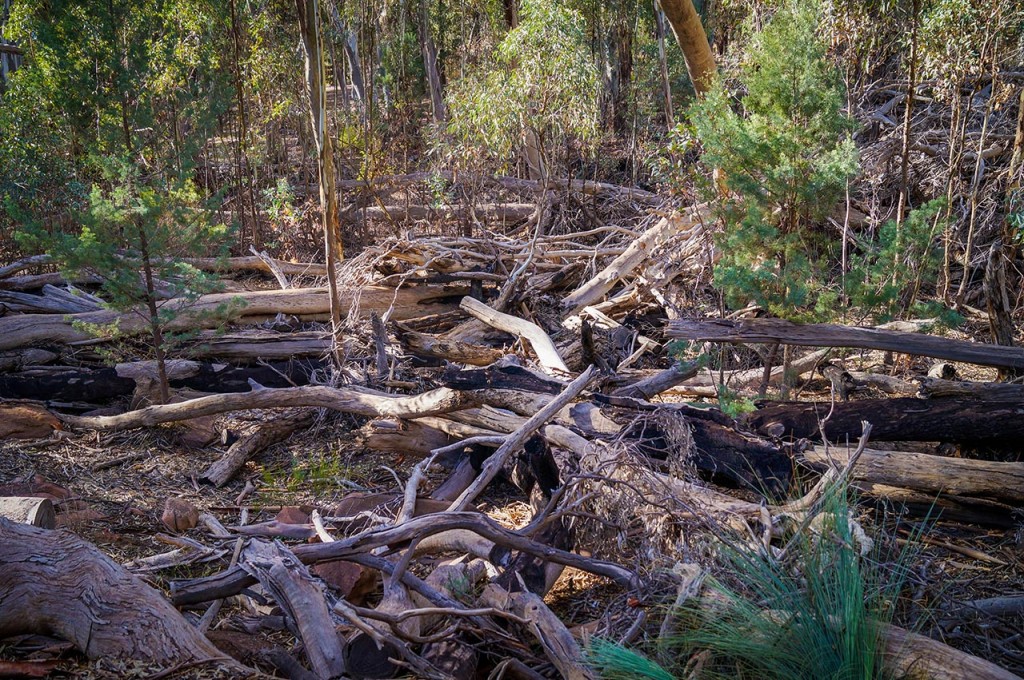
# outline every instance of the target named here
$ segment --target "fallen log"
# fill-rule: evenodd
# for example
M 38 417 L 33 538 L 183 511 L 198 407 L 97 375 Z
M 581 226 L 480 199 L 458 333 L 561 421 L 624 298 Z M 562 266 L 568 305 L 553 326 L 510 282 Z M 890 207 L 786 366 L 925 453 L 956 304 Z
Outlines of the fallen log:
M 936 680 L 941 678 L 951 680 L 1021 680 L 1018 676 L 990 662 L 929 638 L 892 625 L 884 625 L 881 632 L 884 641 L 883 664 L 889 676 L 917 680 Z
M 8 398 L 29 399 L 44 401 L 104 403 L 116 398 L 131 395 L 140 381 L 128 373 L 131 364 L 121 364 L 116 367 L 92 369 L 63 366 L 36 367 L 16 373 L 0 374 L 0 393 Z M 250 380 L 270 389 L 308 385 L 310 374 L 324 367 L 318 359 L 305 361 L 277 362 L 259 366 L 239 367 L 217 364 L 191 362 L 195 367 L 188 375 L 170 376 L 170 387 L 213 393 L 248 392 L 251 388 Z
M 0 518 L 5 518 L 12 521 L 46 529 L 53 529 L 56 524 L 56 517 L 53 503 L 50 499 L 38 497 L 0 496 Z
M 703 232 L 702 222 L 699 217 L 673 215 L 662 219 L 638 238 L 632 241 L 624 253 L 617 257 L 600 272 L 567 296 L 563 302 L 563 307 L 574 313 L 589 305 L 596 303 L 610 291 L 620 279 L 629 275 L 648 258 L 655 249 L 670 242 L 686 240 L 693 241 L 696 249 L 700 247 L 700 238 Z M 695 208 L 693 213 L 698 214 L 702 208 Z
M 187 345 L 188 355 L 198 358 L 215 358 L 228 361 L 280 361 L 303 357 L 324 357 L 331 348 L 330 334 L 316 331 L 281 332 L 258 329 L 246 329 L 220 335 L 214 331 L 204 331 L 199 334 L 198 338 Z
M 487 366 L 502 358 L 506 354 L 500 350 L 455 340 L 449 340 L 433 335 L 411 331 L 405 331 L 400 334 L 400 341 L 407 352 L 420 357 L 434 359 L 479 366 Z
M 250 671 L 224 655 L 154 589 L 116 563 L 92 545 L 68 532 L 45 530 L 0 518 L 0 568 L 3 584 L 0 600 L 0 638 L 29 633 L 57 636 L 70 642 L 90 659 L 133 659 L 172 667 L 191 662 L 223 665 L 233 671 Z
M 245 464 L 250 459 L 262 450 L 289 437 L 295 431 L 309 426 L 314 421 L 314 413 L 304 412 L 287 417 L 278 417 L 260 425 L 256 431 L 240 439 L 230 446 L 227 452 L 200 475 L 199 480 L 220 487 L 227 483 Z
M 176 301 L 167 304 L 180 306 L 182 313 L 167 325 L 166 330 L 175 331 L 217 327 L 224 322 L 219 313 L 224 307 L 244 303 L 242 311 L 247 318 L 281 313 L 295 315 L 312 315 L 328 313 L 330 308 L 328 292 L 323 288 L 309 288 L 250 292 L 243 295 L 230 293 L 205 295 L 193 304 Z M 94 335 L 80 328 L 81 324 L 104 326 L 119 322 L 118 331 L 124 334 L 139 334 L 148 331 L 146 316 L 132 313 L 120 314 L 111 310 L 75 314 L 40 314 L 0 317 L 0 350 L 51 343 L 63 344 L 94 339 Z M 443 299 L 465 295 L 469 291 L 467 286 L 410 287 L 397 289 L 369 286 L 361 289 L 347 289 L 342 292 L 341 307 L 357 306 L 361 314 L 369 315 L 373 310 L 381 314 L 391 309 L 393 319 L 400 320 L 450 310 L 451 306 L 443 303 Z
M 61 290 L 53 286 L 44 286 L 44 295 L 37 295 L 12 291 L 0 290 L 0 307 L 5 308 L 8 312 L 29 313 L 51 313 L 68 314 L 95 311 L 101 309 L 101 305 L 85 298 L 77 297 L 69 293 L 61 294 Z
M 1024 368 L 1024 348 L 1008 347 L 898 331 L 825 324 L 798 324 L 779 319 L 754 319 L 736 320 L 714 319 L 681 319 L 668 322 L 666 336 L 687 340 L 734 343 L 757 343 L 823 347 L 843 347 L 882 350 L 996 367 Z
M 541 596 L 527 591 L 511 592 L 493 583 L 487 586 L 480 598 L 483 603 L 504 611 L 507 611 L 528 622 L 525 628 L 540 642 L 545 654 L 565 680 L 591 680 L 597 676 L 585 661 L 580 646 L 566 627 L 544 602 Z
M 323 386 L 305 386 L 279 389 L 260 389 L 250 392 L 212 395 L 170 404 L 152 406 L 122 414 L 109 416 L 79 416 L 59 415 L 60 420 L 74 427 L 104 431 L 116 431 L 143 427 L 239 410 L 299 407 L 325 408 L 342 412 L 371 417 L 389 417 L 411 418 L 445 413 L 472 405 L 472 394 L 441 388 L 411 396 L 398 396 L 370 394 L 352 389 L 334 388 Z
M 530 344 L 538 358 L 541 365 L 550 373 L 554 375 L 567 375 L 569 370 L 547 333 L 537 325 L 514 316 L 500 312 L 471 297 L 464 297 L 460 303 L 460 308 L 485 324 L 512 335 L 525 338 Z
M 695 376 L 701 367 L 701 362 L 695 360 L 687 362 L 675 362 L 670 368 L 626 386 L 617 389 L 613 392 L 613 396 L 633 397 L 646 400 L 682 383 Z
M 785 436 L 795 438 L 820 438 L 819 422 L 827 416 L 824 434 L 830 441 L 841 443 L 858 438 L 861 433 L 860 422 L 867 419 L 876 426 L 871 435 L 874 441 L 937 441 L 967 443 L 1017 443 L 1024 434 L 1024 420 L 1019 403 L 968 399 L 941 399 L 894 398 L 831 403 L 819 402 L 769 402 L 759 404 L 758 410 L 746 415 L 743 420 L 752 430 L 767 436 Z
M 989 401 L 999 401 L 1024 403 L 1024 385 L 1013 383 L 958 381 L 954 381 L 931 377 L 918 378 L 920 396 L 928 398 L 946 398 L 950 397 L 979 399 Z
M 1016 506 L 1024 506 L 1024 463 L 988 461 L 946 457 L 920 453 L 865 449 L 852 472 L 853 479 L 934 494 L 988 498 Z M 843 467 L 848 462 L 849 452 L 845 447 L 816 446 L 798 454 L 798 459 L 818 470 L 826 469 L 833 463 Z
M 322 583 L 314 580 L 304 565 L 295 558 L 294 554 L 280 543 L 253 539 L 242 549 L 239 567 L 258 581 L 294 623 L 313 671 L 320 678 L 338 678 L 346 672 L 344 650 L 327 607 Z

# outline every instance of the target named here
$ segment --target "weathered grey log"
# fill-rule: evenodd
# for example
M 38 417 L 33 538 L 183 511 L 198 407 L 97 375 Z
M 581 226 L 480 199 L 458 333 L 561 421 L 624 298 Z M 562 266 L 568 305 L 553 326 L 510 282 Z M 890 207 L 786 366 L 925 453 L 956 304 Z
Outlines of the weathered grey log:
M 60 289 L 53 286 L 44 286 L 44 295 L 38 295 L 20 292 L 0 290 L 0 301 L 9 311 L 25 313 L 54 313 L 65 314 L 89 312 L 101 309 L 100 305 L 83 298 L 79 298 L 70 294 L 63 295 L 59 294 Z
M 304 646 L 304 650 L 314 672 L 321 678 L 338 678 L 346 672 L 344 649 L 327 606 L 322 584 L 313 578 L 304 564 L 297 559 L 294 554 L 280 543 L 253 539 L 242 550 L 239 565 L 242 570 L 257 580 L 295 624 Z
M 872 441 L 929 441 L 991 443 L 1017 443 L 1024 434 L 1024 412 L 1020 403 L 948 398 L 943 399 L 894 398 L 831 403 L 819 402 L 772 402 L 761 404 L 758 410 L 745 416 L 744 421 L 755 431 L 770 436 L 785 436 L 797 438 L 815 438 L 820 436 L 819 421 L 829 414 L 825 427 L 825 434 L 831 442 L 855 441 L 861 434 L 861 421 L 868 420 L 874 424 Z
M 1024 349 L 958 340 L 914 333 L 826 324 L 798 324 L 779 319 L 756 319 L 736 320 L 714 319 L 681 319 L 668 322 L 666 336 L 694 341 L 738 343 L 759 343 L 821 347 L 843 347 L 882 350 L 989 366 L 1024 368 Z
M 851 473 L 854 479 L 897 487 L 903 487 L 927 493 L 995 499 L 1016 506 L 1024 505 L 1024 463 L 989 461 L 947 457 L 921 453 L 865 449 Z M 848 461 L 849 451 L 846 447 L 831 447 L 817 446 L 799 453 L 797 458 L 819 470 L 827 467 L 832 462 L 842 467 Z
M 202 473 L 199 480 L 220 487 L 227 483 L 245 464 L 249 460 L 260 451 L 289 437 L 295 431 L 306 427 L 314 421 L 313 412 L 303 412 L 287 417 L 278 417 L 260 425 L 256 431 L 240 439 L 230 446 L 227 452 Z
M 612 394 L 616 396 L 634 397 L 647 400 L 652 397 L 680 384 L 696 375 L 701 366 L 701 362 L 697 361 L 676 362 L 669 368 L 632 384 L 616 389 Z
M 91 544 L 68 532 L 46 530 L 0 519 L 0 638 L 29 633 L 53 635 L 67 640 L 90 659 L 132 659 L 174 667 L 187 662 L 219 663 L 235 671 L 249 671 L 224 655 L 154 589 L 116 563 Z
M 60 419 L 71 426 L 105 431 L 124 430 L 239 410 L 267 408 L 311 407 L 328 409 L 372 417 L 388 416 L 410 418 L 444 413 L 473 405 L 473 395 L 442 388 L 411 396 L 398 396 L 370 394 L 352 389 L 334 388 L 323 386 L 306 386 L 280 389 L 260 389 L 252 392 L 211 395 L 177 403 L 152 406 L 118 415 L 89 417 L 61 415 Z
M 330 308 L 328 291 L 323 288 L 308 288 L 248 292 L 244 294 L 223 293 L 203 296 L 193 304 L 175 301 L 167 304 L 182 306 L 183 313 L 166 326 L 168 330 L 187 330 L 217 327 L 221 322 L 216 313 L 226 305 L 243 304 L 240 310 L 245 317 L 256 318 L 262 315 L 290 314 L 305 315 L 326 314 Z M 109 325 L 119 321 L 119 333 L 139 334 L 149 330 L 145 316 L 133 313 L 120 314 L 111 310 L 76 314 L 40 314 L 0 317 L 0 350 L 50 343 L 61 344 L 92 339 L 94 335 L 80 328 L 78 324 Z M 449 310 L 452 306 L 442 303 L 444 299 L 468 293 L 468 286 L 436 286 L 394 289 L 386 287 L 369 286 L 361 289 L 345 289 L 341 303 L 345 308 L 357 303 L 360 312 L 367 315 L 372 311 L 385 312 L 393 307 L 392 319 L 400 320 Z
M 590 680 L 596 677 L 595 673 L 584 661 L 582 651 L 579 645 L 565 626 L 544 602 L 540 596 L 530 592 L 511 592 L 492 583 L 486 587 L 480 599 L 487 605 L 504 610 L 529 621 L 527 629 L 540 643 L 545 654 L 565 680 Z
M 198 338 L 188 343 L 187 347 L 189 355 L 199 358 L 215 358 L 227 361 L 280 361 L 304 357 L 323 357 L 330 349 L 330 334 L 314 331 L 281 332 L 258 329 L 239 329 L 225 334 L 219 334 L 213 331 L 202 331 Z

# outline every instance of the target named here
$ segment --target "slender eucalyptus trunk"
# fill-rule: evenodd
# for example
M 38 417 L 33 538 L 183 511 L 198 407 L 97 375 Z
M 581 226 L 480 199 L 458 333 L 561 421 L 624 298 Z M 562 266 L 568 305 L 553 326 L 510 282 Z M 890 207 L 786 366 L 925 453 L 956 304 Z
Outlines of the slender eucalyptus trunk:
M 326 75 L 323 57 L 323 43 L 318 0 L 295 0 L 298 11 L 300 33 L 305 55 L 305 83 L 309 99 L 312 130 L 318 154 L 318 174 L 323 223 L 331 314 L 334 354 L 337 361 L 337 342 L 341 329 L 341 315 L 336 266 L 343 256 L 338 223 L 338 214 L 332 139 L 327 130 L 326 93 Z
M 665 40 L 666 33 L 665 16 L 659 2 L 655 0 L 655 14 L 658 48 L 660 77 L 661 81 L 663 101 L 663 108 L 666 126 L 669 130 L 674 127 L 674 117 L 671 88 L 667 59 Z
M 443 91 L 437 63 L 437 50 L 431 34 L 427 6 L 427 0 L 420 0 L 419 6 L 418 32 L 422 56 L 426 73 L 431 100 L 433 119 L 435 123 L 444 123 L 447 118 L 443 97 Z

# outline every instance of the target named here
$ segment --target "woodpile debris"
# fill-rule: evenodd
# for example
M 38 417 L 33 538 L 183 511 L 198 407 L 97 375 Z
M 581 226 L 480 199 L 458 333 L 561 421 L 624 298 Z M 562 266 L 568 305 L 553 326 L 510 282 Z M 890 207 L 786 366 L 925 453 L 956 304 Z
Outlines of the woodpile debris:
M 243 675 L 251 665 L 271 666 L 289 677 L 383 677 L 468 678 L 484 672 L 493 676 L 589 678 L 584 637 L 565 624 L 544 599 L 566 568 L 627 592 L 638 611 L 662 607 L 654 586 L 673 574 L 597 537 L 624 516 L 667 556 L 680 546 L 678 532 L 686 522 L 742 527 L 767 551 L 810 525 L 828 488 L 849 479 L 867 497 L 899 503 L 914 512 L 937 507 L 958 521 L 1000 527 L 1024 505 L 1024 463 L 985 460 L 884 446 L 882 442 L 940 442 L 970 447 L 1003 445 L 1024 436 L 1020 386 L 921 376 L 918 382 L 879 379 L 828 360 L 828 350 L 789 356 L 789 364 L 710 368 L 701 360 L 679 360 L 669 340 L 879 350 L 986 366 L 1024 368 L 1024 350 L 896 330 L 796 325 L 770 319 L 688 319 L 680 303 L 716 259 L 698 209 L 653 218 L 636 229 L 609 225 L 567 235 L 524 231 L 515 236 L 397 239 L 364 252 L 338 272 L 349 317 L 340 367 L 329 363 L 330 336 L 314 325 L 330 311 L 327 289 L 292 284 L 325 273 L 320 265 L 275 262 L 262 256 L 193 263 L 218 272 L 256 271 L 274 275 L 281 289 L 206 295 L 175 320 L 175 329 L 196 332 L 187 342 L 195 358 L 171 366 L 172 402 L 156 403 L 147 387 L 154 369 L 139 361 L 102 369 L 87 359 L 104 342 L 81 327 L 119 320 L 122 335 L 144 330 L 138 318 L 103 309 L 101 300 L 66 283 L 0 287 L 0 437 L 47 438 L 57 431 L 110 433 L 250 411 L 277 412 L 241 436 L 224 433 L 225 454 L 194 479 L 217 488 L 227 485 L 263 450 L 313 426 L 328 411 L 355 417 L 361 446 L 416 462 L 396 490 L 384 494 L 349 493 L 340 501 L 228 527 L 181 499 L 168 498 L 163 519 L 173 551 L 122 566 L 74 535 L 25 526 L 27 499 L 0 499 L 0 523 L 0 571 L 12 594 L 1 599 L 0 636 L 41 632 L 66 639 L 87 656 L 126 656 L 176 666 L 215 663 Z M 923 636 L 888 627 L 886 664 L 929 677 L 1008 678 L 1008 671 Z M 830 400 L 758 401 L 753 412 L 730 414 L 680 397 L 764 396 L 767 387 L 818 371 L 825 377 Z M 232 660 L 211 643 L 226 638 L 210 624 L 225 615 L 235 630 L 288 629 L 302 645 Z M 512 527 L 480 510 L 480 502 L 495 480 L 505 480 L 530 511 L 522 526 Z M 134 574 L 198 562 L 218 565 L 209 575 L 171 580 L 171 603 Z M 552 186 L 648 203 L 647 193 L 589 182 Z M 206 312 L 225 304 L 238 306 L 229 331 L 215 334 Z M 616 613 L 593 629 L 607 636 L 641 625 Z M 0 269 L 0 281 L 42 262 L 35 259 Z M 917 396 L 860 399 L 857 391 L 876 390 Z M 219 613 L 228 600 L 242 602 L 247 615 Z M 178 609 L 206 611 L 195 626 Z M 130 400 L 129 409 L 109 409 L 117 397 Z M 237 503 L 256 487 L 250 478 Z

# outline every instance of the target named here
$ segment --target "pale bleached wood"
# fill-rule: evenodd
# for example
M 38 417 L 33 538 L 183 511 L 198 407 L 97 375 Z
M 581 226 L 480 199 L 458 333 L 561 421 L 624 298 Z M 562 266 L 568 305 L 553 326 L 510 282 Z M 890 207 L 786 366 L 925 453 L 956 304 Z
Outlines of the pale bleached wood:
M 319 580 L 314 580 L 307 568 L 281 543 L 252 539 L 240 554 L 240 567 L 258 581 L 293 622 L 303 643 L 305 653 L 313 670 L 319 678 L 338 678 L 346 672 L 344 650 L 327 607 L 323 585 Z
M 307 288 L 283 290 L 255 291 L 242 294 L 224 293 L 203 296 L 193 304 L 176 301 L 167 301 L 168 309 L 179 307 L 183 312 L 166 326 L 167 330 L 175 331 L 217 327 L 222 322 L 216 318 L 216 312 L 225 305 L 244 304 L 238 311 L 246 317 L 272 316 L 281 313 L 298 316 L 324 314 L 330 311 L 330 299 L 326 288 Z M 14 315 L 0 318 L 0 350 L 50 343 L 68 343 L 92 339 L 96 336 L 76 326 L 80 324 L 109 325 L 117 321 L 121 333 L 131 335 L 149 331 L 146 317 L 133 313 L 120 314 L 112 309 L 86 313 Z M 361 314 L 368 315 L 374 311 L 382 314 L 392 309 L 391 319 L 399 320 L 451 310 L 451 306 L 438 301 L 444 298 L 465 294 L 469 288 L 465 286 L 406 287 L 397 290 L 387 287 L 369 286 L 361 289 L 346 289 L 342 291 L 342 305 L 347 308 L 355 304 Z
M 272 408 L 309 407 L 323 408 L 370 417 L 385 417 L 412 418 L 446 413 L 473 404 L 473 398 L 470 394 L 442 388 L 411 396 L 384 396 L 347 389 L 322 386 L 304 386 L 294 388 L 262 389 L 251 392 L 211 395 L 177 403 L 151 406 L 119 415 L 93 417 L 61 415 L 60 420 L 74 427 L 104 431 L 113 431 L 152 426 L 164 423 L 240 410 Z
M 625 251 L 611 262 L 599 273 L 579 287 L 565 298 L 562 306 L 574 312 L 597 302 L 609 292 L 620 279 L 631 274 L 658 248 L 675 240 L 698 240 L 703 230 L 701 219 L 697 216 L 702 208 L 694 208 L 694 216 L 675 215 L 663 218 L 632 242 Z
M 517 317 L 497 311 L 472 297 L 464 297 L 460 303 L 461 308 L 482 322 L 496 329 L 524 338 L 529 341 L 541 365 L 550 373 L 557 375 L 567 375 L 569 371 L 550 338 L 540 327 L 535 324 Z

